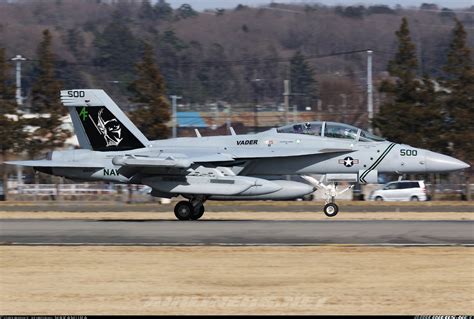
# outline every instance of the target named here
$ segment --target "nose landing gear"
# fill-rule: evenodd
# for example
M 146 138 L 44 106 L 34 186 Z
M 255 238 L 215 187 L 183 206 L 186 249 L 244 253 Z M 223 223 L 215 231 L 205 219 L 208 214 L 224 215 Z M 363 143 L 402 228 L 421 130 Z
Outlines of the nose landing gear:
M 324 214 L 329 217 L 333 217 L 337 215 L 339 211 L 339 208 L 335 201 L 336 196 L 341 194 L 353 188 L 354 184 L 342 190 L 337 190 L 337 184 L 334 182 L 327 185 L 323 184 L 322 181 L 318 181 L 318 180 L 310 176 L 301 176 L 306 180 L 316 187 L 324 189 L 326 198 L 326 203 L 323 209 Z
M 323 210 L 326 216 L 331 217 L 332 217 L 336 216 L 339 210 L 338 206 L 334 203 L 326 203 Z

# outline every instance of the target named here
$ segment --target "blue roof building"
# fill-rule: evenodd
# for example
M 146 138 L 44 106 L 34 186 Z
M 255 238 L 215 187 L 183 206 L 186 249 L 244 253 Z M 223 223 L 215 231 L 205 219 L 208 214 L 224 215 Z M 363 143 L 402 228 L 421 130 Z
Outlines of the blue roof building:
M 177 112 L 177 121 L 178 127 L 187 127 L 204 128 L 208 127 L 208 126 L 205 121 L 201 116 L 199 112 Z

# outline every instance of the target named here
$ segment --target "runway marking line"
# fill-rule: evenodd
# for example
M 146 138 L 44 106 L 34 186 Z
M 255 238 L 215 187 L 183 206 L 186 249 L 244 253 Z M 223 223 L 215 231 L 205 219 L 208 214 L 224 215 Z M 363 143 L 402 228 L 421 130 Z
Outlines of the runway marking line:
M 461 244 L 455 243 L 432 244 L 422 243 L 408 243 L 404 244 L 390 243 L 373 243 L 367 244 L 335 243 L 288 243 L 290 244 L 282 243 L 39 243 L 30 243 L 2 242 L 0 246 L 119 246 L 168 246 L 172 247 L 181 246 L 206 246 L 210 247 L 215 246 L 234 247 L 259 246 L 278 247 L 295 246 L 299 247 L 310 246 L 346 247 L 474 247 L 474 244 L 465 243 Z

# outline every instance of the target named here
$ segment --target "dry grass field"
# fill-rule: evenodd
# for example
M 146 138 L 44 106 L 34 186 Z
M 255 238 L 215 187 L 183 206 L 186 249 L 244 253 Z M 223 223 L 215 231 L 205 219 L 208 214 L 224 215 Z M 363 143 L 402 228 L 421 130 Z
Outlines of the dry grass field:
M 474 314 L 474 249 L 467 247 L 373 247 L 339 246 L 291 247 L 78 247 L 55 246 L 0 246 L 0 313 L 19 314 L 320 314 Z
M 241 211 L 243 212 L 206 212 L 202 218 L 204 220 L 474 220 L 474 214 L 467 212 L 398 212 L 341 212 L 335 217 L 331 218 L 327 217 L 321 212 L 264 212 Z M 169 212 L 63 212 L 59 211 L 49 212 L 23 212 L 19 211 L 11 212 L 0 211 L 0 219 L 64 219 L 117 220 L 176 220 L 171 208 Z

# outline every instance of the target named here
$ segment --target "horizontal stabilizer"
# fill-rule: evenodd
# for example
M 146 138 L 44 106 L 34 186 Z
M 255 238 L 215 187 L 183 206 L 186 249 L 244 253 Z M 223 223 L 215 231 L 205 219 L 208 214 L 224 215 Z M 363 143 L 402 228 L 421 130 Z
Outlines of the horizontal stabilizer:
M 62 167 L 69 168 L 76 167 L 101 168 L 104 166 L 99 164 L 90 162 L 91 163 L 85 162 L 72 162 L 48 160 L 30 160 L 28 161 L 13 161 L 5 162 L 6 164 L 13 165 L 29 167 Z

